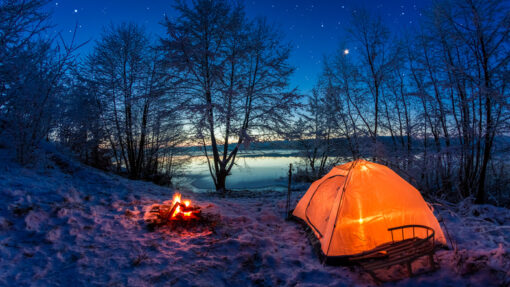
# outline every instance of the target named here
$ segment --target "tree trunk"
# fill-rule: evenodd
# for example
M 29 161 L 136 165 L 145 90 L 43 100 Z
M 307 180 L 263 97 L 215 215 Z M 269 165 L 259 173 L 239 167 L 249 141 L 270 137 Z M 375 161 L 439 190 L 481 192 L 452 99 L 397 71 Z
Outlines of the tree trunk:
M 223 168 L 217 173 L 216 184 L 215 182 L 216 191 L 224 194 L 226 191 L 226 179 L 228 174 Z

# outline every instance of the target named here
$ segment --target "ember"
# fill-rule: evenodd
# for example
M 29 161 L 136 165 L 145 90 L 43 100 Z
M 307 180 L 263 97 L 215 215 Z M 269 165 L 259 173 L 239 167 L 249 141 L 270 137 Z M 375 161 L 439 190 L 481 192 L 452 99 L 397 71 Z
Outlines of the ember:
M 156 226 L 169 225 L 173 227 L 180 225 L 186 225 L 191 222 L 198 221 L 201 217 L 201 211 L 199 206 L 192 206 L 190 200 L 181 200 L 181 193 L 175 193 L 172 201 L 167 201 L 162 204 L 155 204 L 145 213 L 144 220 L 152 227 Z

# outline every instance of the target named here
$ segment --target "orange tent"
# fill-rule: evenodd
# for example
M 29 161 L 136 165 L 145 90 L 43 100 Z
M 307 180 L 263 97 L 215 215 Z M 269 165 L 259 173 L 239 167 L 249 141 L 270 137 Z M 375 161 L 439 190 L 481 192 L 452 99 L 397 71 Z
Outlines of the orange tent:
M 320 244 L 321 253 L 328 259 L 337 258 L 344 258 L 365 252 L 385 243 L 392 242 L 392 234 L 387 229 L 407 225 L 425 225 L 435 230 L 435 239 L 437 243 L 446 245 L 445 237 L 437 220 L 418 190 L 386 166 L 362 160 L 356 160 L 334 168 L 322 178 L 314 182 L 296 206 L 293 215 L 301 219 L 312 229 Z M 424 238 L 428 235 L 423 228 L 415 231 L 405 230 L 405 232 L 416 232 L 414 236 Z M 409 234 L 401 235 L 407 237 Z

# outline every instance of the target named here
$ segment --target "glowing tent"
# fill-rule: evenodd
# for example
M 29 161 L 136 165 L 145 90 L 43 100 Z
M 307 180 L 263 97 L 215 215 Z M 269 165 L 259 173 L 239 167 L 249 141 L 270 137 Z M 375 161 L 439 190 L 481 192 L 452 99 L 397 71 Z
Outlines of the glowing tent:
M 296 206 L 293 215 L 303 220 L 312 230 L 319 242 L 322 255 L 329 259 L 343 259 L 369 251 L 380 245 L 393 241 L 392 234 L 388 229 L 407 225 L 423 225 L 434 229 L 436 243 L 446 245 L 445 237 L 437 220 L 418 190 L 386 166 L 362 160 L 356 160 L 334 168 L 322 178 L 314 182 Z M 416 234 L 405 234 L 403 229 L 401 237 L 411 236 L 422 238 L 429 236 L 425 229 L 405 229 L 406 233 L 412 232 Z

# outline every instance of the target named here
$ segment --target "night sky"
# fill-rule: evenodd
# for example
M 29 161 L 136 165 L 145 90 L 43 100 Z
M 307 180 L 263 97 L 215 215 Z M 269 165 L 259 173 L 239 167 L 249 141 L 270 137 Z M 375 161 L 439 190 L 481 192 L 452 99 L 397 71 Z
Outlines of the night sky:
M 380 15 L 390 29 L 396 33 L 400 33 L 416 25 L 422 16 L 423 9 L 430 4 L 432 0 L 411 0 L 405 1 L 401 0 L 381 1 L 368 0 L 344 1 L 340 0 L 306 1 L 285 1 L 258 0 L 245 2 L 246 9 L 248 16 L 266 16 L 269 21 L 277 25 L 294 47 L 291 58 L 291 62 L 297 69 L 292 78 L 292 86 L 297 87 L 303 92 L 308 92 L 314 85 L 321 71 L 323 55 L 330 54 L 336 50 L 341 43 L 347 43 L 345 29 L 348 24 L 353 12 L 362 6 Z M 65 39 L 69 40 L 77 26 L 77 42 L 91 41 L 79 50 L 80 55 L 86 55 L 101 32 L 103 26 L 124 21 L 132 21 L 144 25 L 150 33 L 157 35 L 163 35 L 164 30 L 160 23 L 166 14 L 170 18 L 176 14 L 172 8 L 173 0 L 64 0 L 51 3 L 48 8 L 53 12 L 52 21 L 54 25 L 53 33 L 61 32 Z M 356 46 L 347 44 L 351 55 L 356 56 Z

